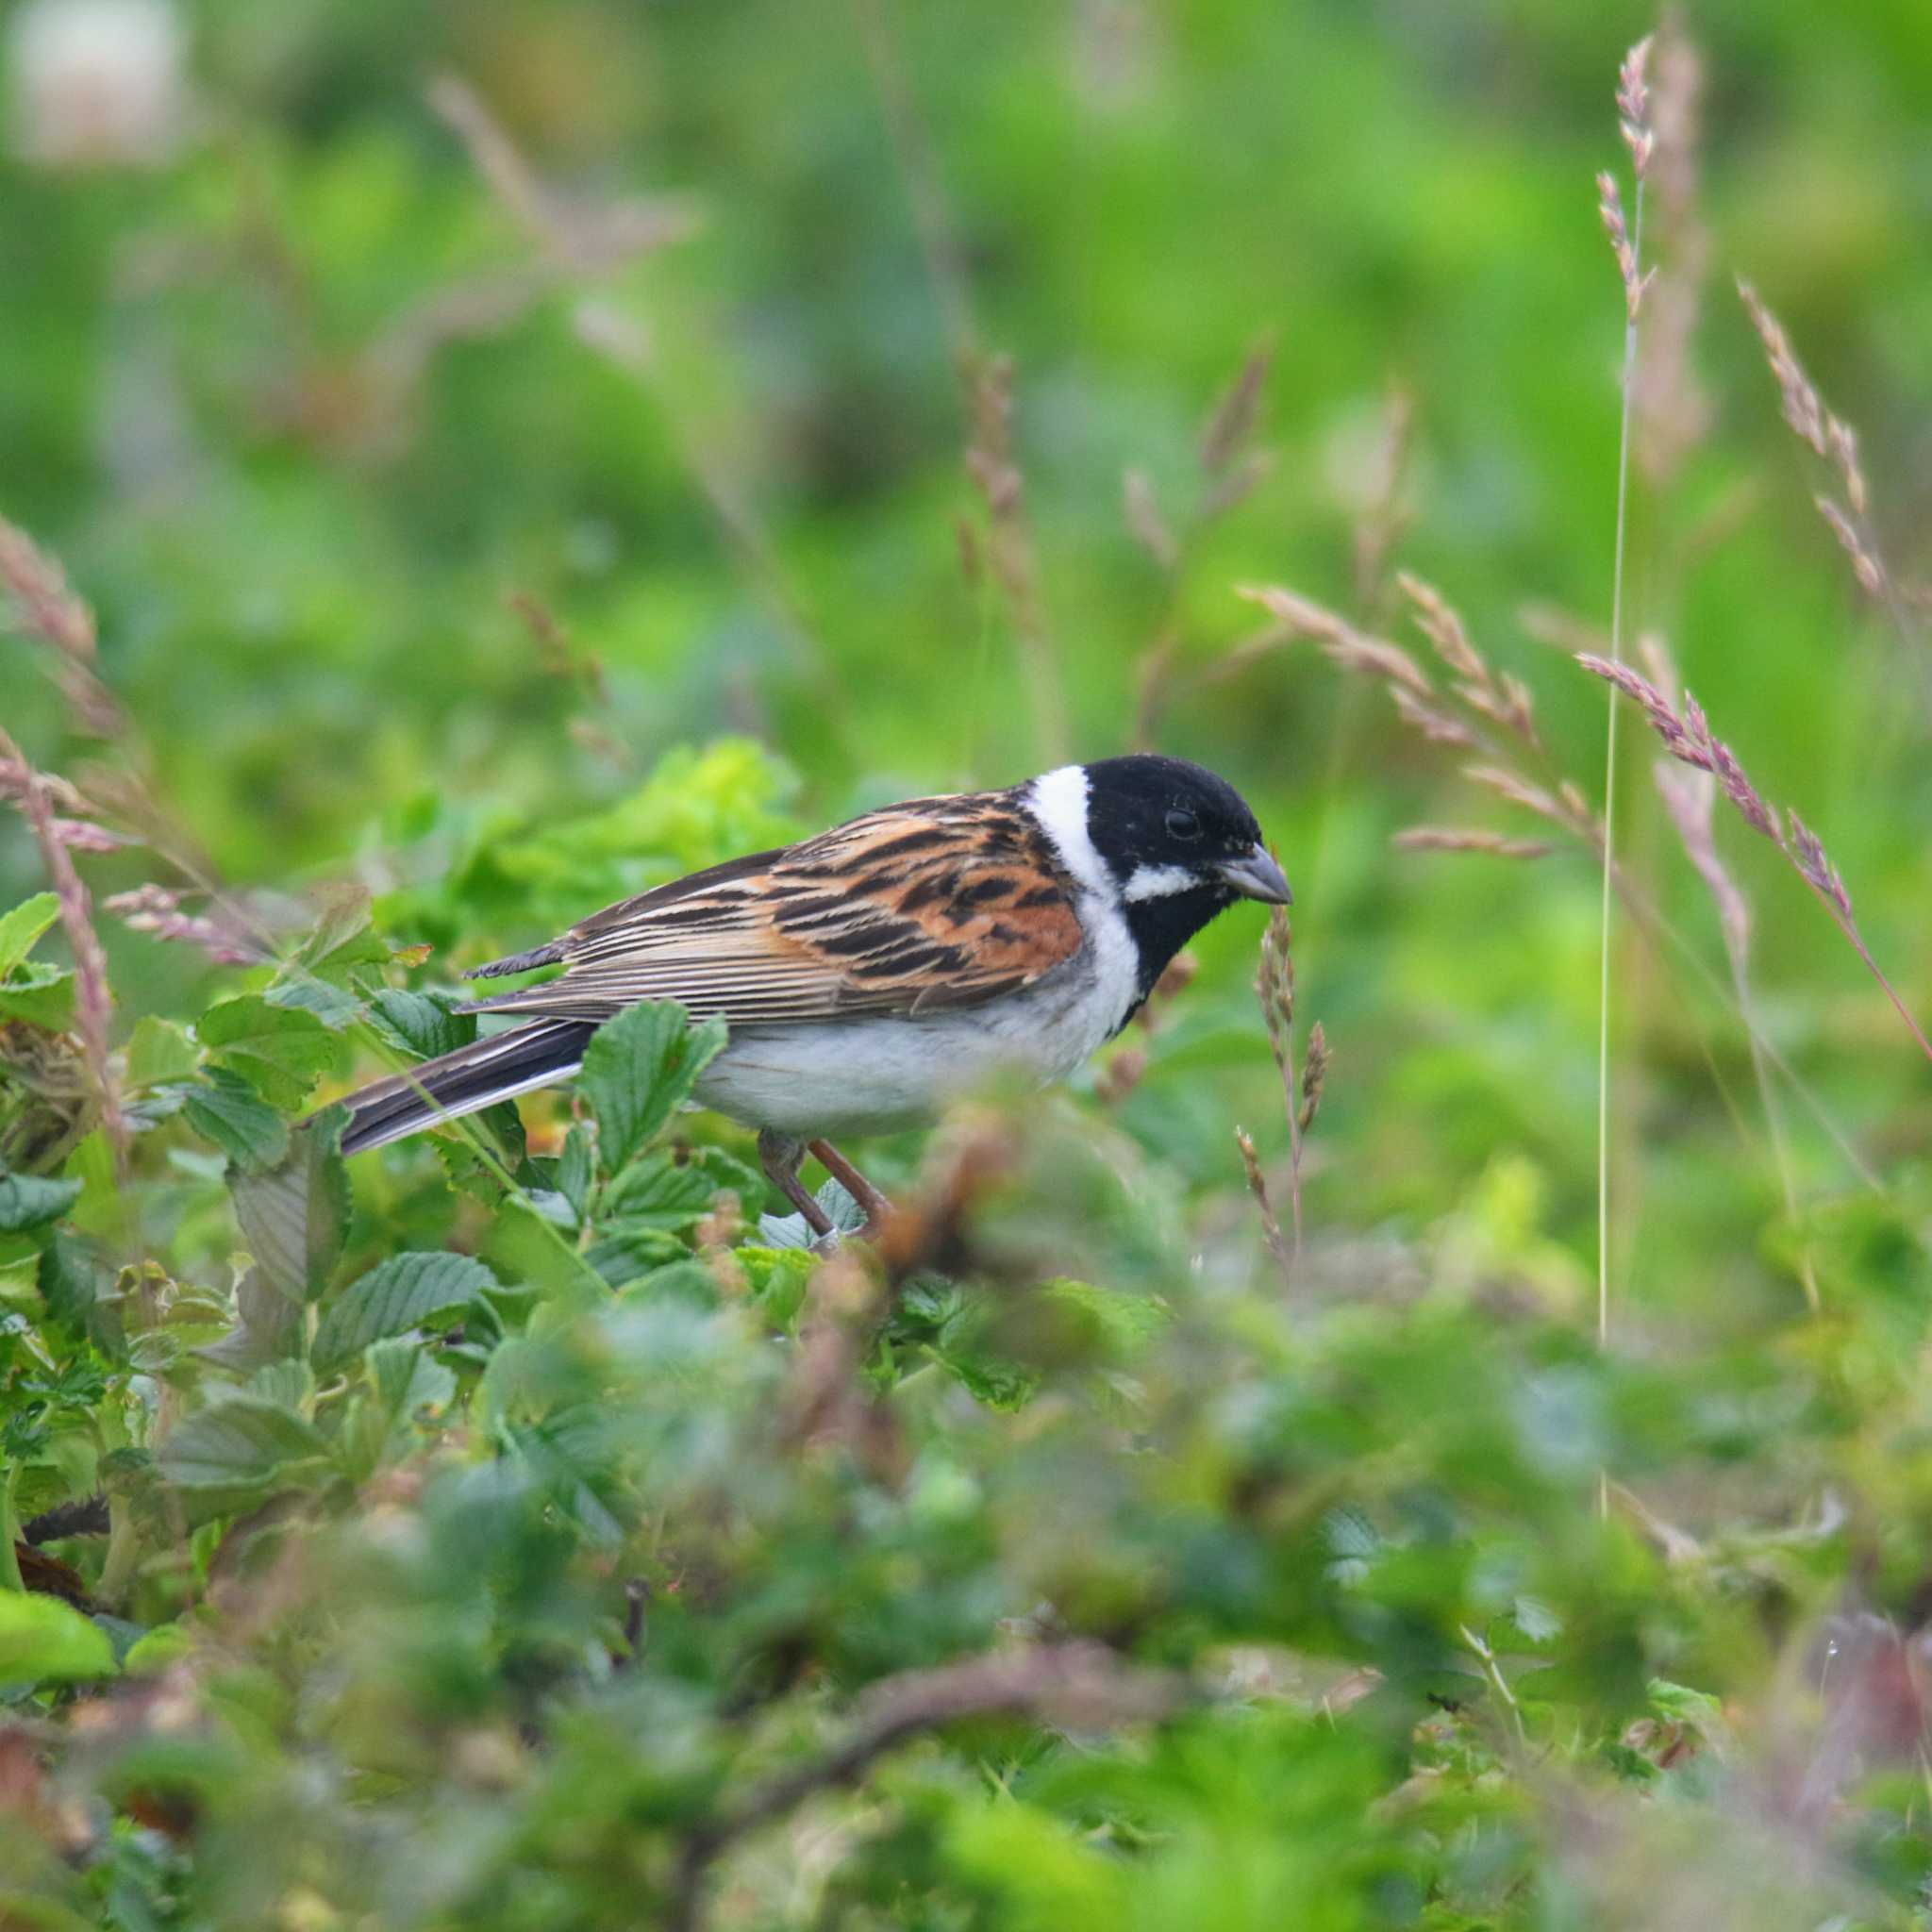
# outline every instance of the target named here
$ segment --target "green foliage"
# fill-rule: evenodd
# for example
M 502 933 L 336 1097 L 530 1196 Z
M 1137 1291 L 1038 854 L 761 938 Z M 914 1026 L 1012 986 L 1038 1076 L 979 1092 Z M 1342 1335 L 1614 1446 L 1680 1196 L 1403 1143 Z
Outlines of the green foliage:
M 41 1178 L 29 1175 L 0 1174 L 0 1233 L 23 1233 L 41 1228 L 55 1221 L 71 1208 L 82 1191 L 80 1181 Z
M 323 1022 L 308 1010 L 274 1007 L 259 995 L 246 995 L 211 1006 L 197 1024 L 197 1035 L 217 1066 L 239 1072 L 270 1105 L 285 1112 L 299 1108 L 320 1074 L 335 1058 L 334 1042 Z
M 607 1172 L 617 1174 L 663 1126 L 676 1108 L 690 1098 L 700 1074 L 725 1043 L 725 1028 L 717 1020 L 691 1026 L 683 1008 L 673 1001 L 639 1003 L 598 1029 L 586 1052 L 579 1083 L 598 1124 L 598 1156 Z
M 108 1676 L 115 1668 L 113 1649 L 104 1630 L 60 1600 L 13 1590 L 0 1590 L 0 1690 L 41 1683 L 64 1683 Z
M 470 1257 L 446 1254 L 405 1254 L 391 1257 L 344 1291 L 331 1303 L 310 1347 L 310 1357 L 318 1371 L 325 1374 L 375 1342 L 441 1323 L 445 1325 L 496 1283 L 488 1269 Z
M 1406 615 L 1398 562 L 1442 585 L 1490 664 L 1534 697 L 1539 784 L 1601 796 L 1603 693 L 1518 625 L 1588 643 L 1608 609 L 1623 309 L 1588 191 L 1619 147 L 1610 76 L 1648 18 L 1556 4 L 936 7 L 175 4 L 188 75 L 174 142 L 114 153 L 116 90 L 61 92 L 32 63 L 45 5 L 0 9 L 0 513 L 57 555 L 99 616 L 97 650 L 46 637 L 44 575 L 0 597 L 0 719 L 51 790 L 107 953 L 116 1120 L 102 1106 L 66 919 L 0 770 L 0 1924 L 174 1932 L 1029 1931 L 1061 1926 L 1927 1932 L 1926 1669 L 1932 1557 L 1926 1074 L 1832 923 L 1719 798 L 1712 840 L 1751 913 L 1741 1000 L 1706 884 L 1656 795 L 1641 727 L 1622 741 L 1608 1339 L 1594 1308 L 1597 869 L 1394 847 L 1414 824 L 1542 833 L 1314 646 L 1257 629 L 1234 585 L 1290 583 L 1457 681 Z M 625 897 L 916 791 L 996 783 L 1144 740 L 1221 768 L 1255 803 L 1296 885 L 1297 1046 L 1319 1016 L 1336 1056 L 1298 1166 L 1252 991 L 1258 922 L 1241 908 L 1202 936 L 1195 982 L 1052 1097 L 992 1095 L 937 1130 L 850 1150 L 911 1212 L 884 1252 L 823 1255 L 761 1176 L 752 1136 L 691 1105 L 724 1031 L 659 1004 L 602 1027 L 578 1082 L 345 1163 L 343 1093 L 478 1037 L 462 975 Z M 1921 155 L 1932 46 L 1914 8 L 1713 0 L 1686 15 L 1704 45 L 1698 164 L 1654 163 L 1625 629 L 1661 635 L 1757 783 L 1818 824 L 1906 1005 L 1928 1012 L 1923 346 L 1932 312 Z M 1865 607 L 1758 352 L 1727 290 L 1756 279 L 1858 446 L 1896 617 Z M 1279 347 L 1244 434 L 1214 407 L 1261 334 Z M 1246 1191 L 1234 1126 L 1253 1131 L 1289 1278 Z M 1412 399 L 1406 463 L 1388 480 L 1391 375 Z M 69 164 L 40 142 L 62 99 L 88 109 Z
M 40 938 L 49 930 L 58 918 L 59 907 L 58 896 L 51 891 L 37 894 L 0 918 L 0 981 L 4 979 L 22 964 Z

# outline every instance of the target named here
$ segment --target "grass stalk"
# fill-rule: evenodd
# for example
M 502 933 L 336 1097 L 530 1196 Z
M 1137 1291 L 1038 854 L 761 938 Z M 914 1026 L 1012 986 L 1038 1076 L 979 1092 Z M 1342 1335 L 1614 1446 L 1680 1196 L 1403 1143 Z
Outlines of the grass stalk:
M 1600 915 L 1600 997 L 1598 1056 L 1598 1341 L 1607 1346 L 1609 1313 L 1609 1155 L 1611 982 L 1613 941 L 1613 883 L 1619 706 L 1610 705 L 1607 723 L 1604 833 Z M 1614 541 L 1610 648 L 1613 661 L 1622 662 L 1624 593 L 1627 538 L 1631 430 L 1638 345 L 1637 308 L 1633 304 L 1627 310 L 1622 375 L 1616 516 Z M 1636 191 L 1633 220 L 1633 251 L 1641 251 L 1644 187 L 1640 176 Z
M 1644 68 L 1651 43 L 1646 40 L 1629 50 L 1620 73 L 1617 97 L 1622 133 L 1634 159 L 1635 187 L 1632 217 L 1626 233 L 1616 178 L 1607 173 L 1598 175 L 1600 210 L 1625 295 L 1625 325 L 1622 369 L 1610 645 L 1612 662 L 1623 662 L 1624 585 L 1628 525 L 1630 453 L 1639 344 L 1639 320 L 1645 278 L 1641 263 L 1645 177 L 1655 141 L 1649 126 Z M 1610 1197 L 1610 990 L 1613 940 L 1613 889 L 1618 722 L 1614 704 L 1607 720 L 1600 930 L 1597 1156 L 1598 1205 L 1598 1342 L 1607 1346 L 1609 1325 Z

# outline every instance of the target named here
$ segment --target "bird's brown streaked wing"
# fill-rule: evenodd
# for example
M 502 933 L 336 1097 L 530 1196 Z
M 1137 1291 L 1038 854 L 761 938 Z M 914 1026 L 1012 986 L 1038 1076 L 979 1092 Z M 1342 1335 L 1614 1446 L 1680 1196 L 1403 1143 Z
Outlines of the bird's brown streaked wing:
M 917 1013 L 970 1005 L 1022 989 L 1072 958 L 1083 942 L 1072 889 L 1042 833 L 1004 793 L 918 801 L 868 815 L 791 848 L 714 869 L 599 912 L 551 946 L 517 958 L 527 966 L 562 962 L 566 973 L 550 982 L 478 1002 L 473 1009 L 601 1020 L 641 999 L 675 998 L 696 1017 L 720 1016 L 734 1024 L 783 1024 L 867 1013 Z

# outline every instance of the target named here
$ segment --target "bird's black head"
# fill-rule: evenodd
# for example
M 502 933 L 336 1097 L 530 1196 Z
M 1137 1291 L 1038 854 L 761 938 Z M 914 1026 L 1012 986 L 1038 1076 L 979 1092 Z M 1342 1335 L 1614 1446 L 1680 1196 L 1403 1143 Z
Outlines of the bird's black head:
M 1118 892 L 1124 913 L 1141 952 L 1142 997 L 1177 951 L 1217 913 L 1241 896 L 1282 905 L 1291 899 L 1288 881 L 1265 847 L 1254 814 L 1231 785 L 1197 765 L 1172 758 L 1138 754 L 1089 763 L 1088 833 Z

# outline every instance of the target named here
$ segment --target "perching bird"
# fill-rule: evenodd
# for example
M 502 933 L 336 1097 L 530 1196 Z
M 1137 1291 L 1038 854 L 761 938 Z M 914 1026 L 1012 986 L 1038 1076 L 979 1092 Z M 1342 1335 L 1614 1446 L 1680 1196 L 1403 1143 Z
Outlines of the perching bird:
M 1181 946 L 1238 897 L 1288 904 L 1291 889 L 1247 806 L 1225 781 L 1186 761 L 1143 754 L 1059 768 L 1010 790 L 917 799 L 872 812 L 799 843 L 710 867 L 604 909 L 549 944 L 475 969 L 474 979 L 563 966 L 560 976 L 474 1003 L 462 1011 L 532 1015 L 528 1023 L 425 1062 L 352 1095 L 342 1151 L 355 1154 L 571 1075 L 599 1024 L 640 1000 L 675 999 L 694 1018 L 723 1017 L 730 1038 L 695 1085 L 699 1103 L 758 1130 L 765 1173 L 821 1237 L 830 1225 L 797 1173 L 808 1150 L 850 1191 L 874 1230 L 889 1206 L 826 1139 L 909 1125 L 1003 1073 L 1044 1084 L 1065 1076 L 1129 1020 Z

